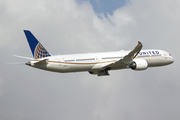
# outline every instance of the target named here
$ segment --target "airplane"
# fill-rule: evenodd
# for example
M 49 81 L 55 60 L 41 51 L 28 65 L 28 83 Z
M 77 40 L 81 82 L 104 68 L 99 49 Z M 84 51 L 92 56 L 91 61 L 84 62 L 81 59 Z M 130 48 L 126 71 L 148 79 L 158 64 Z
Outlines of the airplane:
M 111 70 L 128 69 L 136 70 L 138 71 L 145 70 L 149 67 L 156 67 L 161 66 L 168 65 L 174 62 L 174 60 L 172 56 L 167 52 L 163 50 L 156 49 L 152 49 L 142 50 L 143 44 L 139 41 L 138 40 L 138 44 L 133 50 L 125 51 L 123 50 L 112 52 L 88 53 L 75 54 L 55 55 L 51 55 L 34 36 L 29 30 L 24 30 L 25 35 L 29 44 L 33 57 L 34 58 L 30 58 L 19 56 L 15 56 L 18 57 L 29 59 L 31 59 L 31 61 L 27 62 L 26 65 L 36 68 L 49 71 L 63 73 L 88 71 L 90 74 L 100 76 L 105 76 L 109 75 L 109 71 Z

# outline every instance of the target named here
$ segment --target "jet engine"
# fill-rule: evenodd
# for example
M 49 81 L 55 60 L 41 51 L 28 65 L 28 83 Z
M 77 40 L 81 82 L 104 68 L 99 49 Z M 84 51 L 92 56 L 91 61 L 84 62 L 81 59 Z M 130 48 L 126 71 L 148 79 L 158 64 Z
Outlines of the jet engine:
M 129 66 L 131 69 L 136 70 L 146 70 L 148 67 L 148 62 L 144 59 L 134 59 L 133 61 Z

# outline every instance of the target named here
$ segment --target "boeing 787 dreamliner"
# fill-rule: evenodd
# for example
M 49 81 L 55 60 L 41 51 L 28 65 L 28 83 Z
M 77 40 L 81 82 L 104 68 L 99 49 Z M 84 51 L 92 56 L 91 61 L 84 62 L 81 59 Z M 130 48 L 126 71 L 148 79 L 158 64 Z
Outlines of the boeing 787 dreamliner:
M 163 50 L 156 49 L 152 49 L 142 50 L 142 43 L 138 41 L 138 45 L 131 51 L 125 51 L 123 50 L 112 52 L 88 53 L 78 54 L 55 55 L 54 56 L 50 54 L 34 36 L 30 31 L 26 30 L 24 30 L 24 32 L 26 36 L 28 42 L 33 56 L 32 60 L 26 63 L 26 65 L 37 68 L 50 71 L 62 73 L 75 72 L 80 72 L 87 71 L 91 74 L 101 76 L 109 75 L 108 71 L 113 70 L 126 69 L 130 68 L 133 70 L 145 70 L 149 67 L 156 67 L 161 66 L 168 65 L 174 62 L 174 60 L 172 56 L 167 52 Z M 25 58 L 27 57 L 23 57 L 21 58 Z

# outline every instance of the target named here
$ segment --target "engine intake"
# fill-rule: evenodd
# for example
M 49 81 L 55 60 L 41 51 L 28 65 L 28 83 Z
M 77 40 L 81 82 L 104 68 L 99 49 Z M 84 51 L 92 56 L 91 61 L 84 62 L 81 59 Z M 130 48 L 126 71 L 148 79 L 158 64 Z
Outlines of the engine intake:
M 133 60 L 133 61 L 129 66 L 131 69 L 136 70 L 146 70 L 148 67 L 148 62 L 144 59 L 137 59 Z

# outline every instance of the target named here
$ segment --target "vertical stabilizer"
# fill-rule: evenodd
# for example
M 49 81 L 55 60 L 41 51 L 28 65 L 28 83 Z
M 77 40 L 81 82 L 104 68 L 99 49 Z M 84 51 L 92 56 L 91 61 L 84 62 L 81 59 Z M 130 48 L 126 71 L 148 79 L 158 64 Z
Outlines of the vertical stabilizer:
M 28 42 L 33 55 L 34 59 L 38 59 L 46 57 L 51 56 L 48 52 L 42 45 L 34 36 L 30 31 L 26 30 L 24 30 L 24 32 L 26 36 Z

